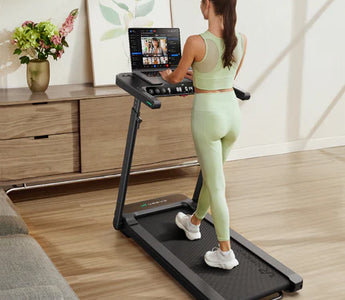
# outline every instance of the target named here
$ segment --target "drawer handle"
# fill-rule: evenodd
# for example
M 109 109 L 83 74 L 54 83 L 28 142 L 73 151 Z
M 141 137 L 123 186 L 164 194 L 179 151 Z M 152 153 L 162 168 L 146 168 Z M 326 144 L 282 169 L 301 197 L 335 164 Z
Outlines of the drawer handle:
M 37 103 L 32 103 L 32 105 L 39 105 L 48 104 L 48 102 L 35 102 Z
M 35 136 L 34 139 L 44 139 L 50 137 L 47 135 L 43 135 L 39 136 Z

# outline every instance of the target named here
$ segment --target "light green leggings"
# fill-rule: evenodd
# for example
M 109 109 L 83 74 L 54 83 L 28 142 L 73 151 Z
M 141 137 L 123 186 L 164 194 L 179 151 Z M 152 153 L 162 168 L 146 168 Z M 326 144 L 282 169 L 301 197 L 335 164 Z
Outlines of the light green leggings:
M 198 93 L 194 95 L 194 99 L 191 118 L 192 134 L 196 152 L 200 164 L 203 177 L 203 182 L 198 201 L 197 209 L 194 215 L 199 219 L 203 219 L 207 213 L 210 206 L 218 241 L 226 241 L 230 239 L 229 226 L 229 213 L 225 193 L 225 181 L 223 167 L 231 148 L 239 134 L 240 126 L 240 111 L 238 101 L 233 91 L 229 92 L 205 93 Z

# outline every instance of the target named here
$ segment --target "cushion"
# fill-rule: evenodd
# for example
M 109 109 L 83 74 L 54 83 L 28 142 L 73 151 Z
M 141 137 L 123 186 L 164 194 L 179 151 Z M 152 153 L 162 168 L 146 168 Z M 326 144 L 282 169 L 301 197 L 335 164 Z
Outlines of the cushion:
M 23 234 L 19 234 L 17 235 L 9 235 L 0 237 L 0 290 L 3 291 L 14 289 L 41 286 L 54 286 L 60 290 L 63 296 L 63 299 L 71 300 L 78 299 L 72 289 L 56 268 L 49 258 L 37 242 L 31 236 Z
M 19 288 L 1 291 L 0 289 L 0 299 L 7 300 L 48 300 L 46 299 L 53 300 L 64 300 L 63 295 L 59 289 L 55 286 L 51 286 L 47 285 L 48 286 L 41 286 L 29 287 Z
M 17 212 L 12 202 L 3 189 L 0 189 L 0 236 L 6 235 L 17 234 L 28 234 L 28 228 L 22 218 Z

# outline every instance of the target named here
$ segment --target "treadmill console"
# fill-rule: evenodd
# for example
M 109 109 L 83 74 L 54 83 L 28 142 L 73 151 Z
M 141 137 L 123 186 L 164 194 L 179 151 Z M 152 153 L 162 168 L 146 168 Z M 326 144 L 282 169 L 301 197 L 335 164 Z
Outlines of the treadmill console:
M 116 75 L 116 84 L 121 88 L 133 96 L 152 109 L 158 109 L 161 107 L 161 103 L 158 97 L 174 96 L 179 95 L 191 95 L 194 93 L 193 82 L 185 77 L 182 82 L 175 84 L 169 84 L 168 82 L 164 82 L 158 85 L 153 85 L 144 80 L 132 73 L 121 73 Z M 235 87 L 234 88 L 237 97 L 242 100 L 246 100 L 250 99 L 250 94 L 239 89 Z
M 145 91 L 151 95 L 156 96 L 166 96 L 183 95 L 194 94 L 193 82 L 190 80 L 186 79 L 181 82 L 177 84 L 173 84 L 165 83 L 164 84 L 151 86 L 152 85 L 144 86 L 142 87 Z

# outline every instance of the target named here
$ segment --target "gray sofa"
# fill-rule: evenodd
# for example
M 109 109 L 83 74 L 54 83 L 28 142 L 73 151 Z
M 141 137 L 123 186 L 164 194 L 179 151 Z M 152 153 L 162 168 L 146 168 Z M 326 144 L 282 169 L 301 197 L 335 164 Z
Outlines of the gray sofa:
M 0 188 L 0 300 L 46 300 L 79 299 L 76 295 L 35 239 L 28 235 L 28 228 L 4 190 Z

